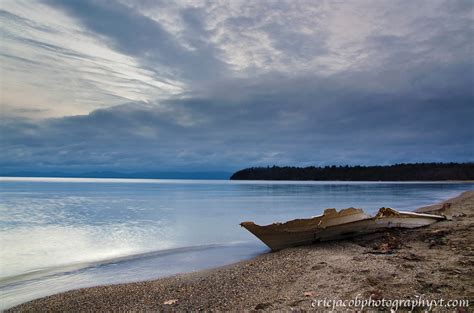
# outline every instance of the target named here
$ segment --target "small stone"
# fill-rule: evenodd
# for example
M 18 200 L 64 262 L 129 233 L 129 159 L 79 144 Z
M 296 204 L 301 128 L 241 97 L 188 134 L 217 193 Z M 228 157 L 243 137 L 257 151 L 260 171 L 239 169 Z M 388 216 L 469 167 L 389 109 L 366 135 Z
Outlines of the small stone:
M 261 303 L 256 305 L 254 309 L 257 310 L 264 310 L 271 306 L 271 303 L 267 303 L 269 302 L 265 303 Z
M 178 299 L 172 299 L 168 300 L 164 301 L 164 303 L 162 304 L 167 305 L 173 305 L 177 303 L 178 301 Z
M 302 294 L 306 297 L 315 297 L 316 293 L 313 291 L 307 291 Z

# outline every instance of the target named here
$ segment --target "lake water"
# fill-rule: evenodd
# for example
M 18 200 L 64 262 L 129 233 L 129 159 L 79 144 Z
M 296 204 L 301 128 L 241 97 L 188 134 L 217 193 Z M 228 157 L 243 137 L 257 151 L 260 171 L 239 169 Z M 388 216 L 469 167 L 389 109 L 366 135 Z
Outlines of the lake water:
M 144 280 L 228 264 L 267 252 L 268 248 L 238 224 L 243 221 L 251 220 L 261 224 L 320 214 L 325 208 L 332 207 L 339 209 L 352 206 L 363 208 L 371 214 L 384 205 L 403 210 L 411 210 L 452 197 L 465 190 L 474 189 L 474 183 L 389 183 L 339 182 L 301 182 L 170 180 L 21 178 L 0 178 L 0 310 L 39 297 L 79 287 Z

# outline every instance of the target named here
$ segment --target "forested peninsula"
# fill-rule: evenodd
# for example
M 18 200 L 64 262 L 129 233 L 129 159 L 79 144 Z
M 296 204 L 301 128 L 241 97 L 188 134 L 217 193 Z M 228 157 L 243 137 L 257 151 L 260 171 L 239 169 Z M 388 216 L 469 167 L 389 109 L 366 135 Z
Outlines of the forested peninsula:
M 282 167 L 277 166 L 267 167 L 257 167 L 247 168 L 236 172 L 229 178 L 232 180 L 284 180 L 307 181 L 434 181 L 457 180 L 474 180 L 474 162 L 467 163 L 428 163 L 398 164 L 386 166 L 333 166 L 317 167 L 313 166 L 307 167 L 292 167 L 288 166 Z

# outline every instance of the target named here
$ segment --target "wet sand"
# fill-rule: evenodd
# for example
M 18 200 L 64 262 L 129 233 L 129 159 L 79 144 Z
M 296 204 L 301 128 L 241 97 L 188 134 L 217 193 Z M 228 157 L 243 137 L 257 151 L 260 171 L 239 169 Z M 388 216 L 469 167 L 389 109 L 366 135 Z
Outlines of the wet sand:
M 357 298 L 374 299 L 412 299 L 423 294 L 423 299 L 474 299 L 474 191 L 469 191 L 437 205 L 421 208 L 416 211 L 446 214 L 450 219 L 423 228 L 411 230 L 392 230 L 353 239 L 288 249 L 262 255 L 250 260 L 215 269 L 173 276 L 152 281 L 95 287 L 75 290 L 31 301 L 15 307 L 9 311 L 104 311 L 147 310 L 151 311 L 214 310 L 311 310 L 313 299 L 336 299 L 349 300 Z

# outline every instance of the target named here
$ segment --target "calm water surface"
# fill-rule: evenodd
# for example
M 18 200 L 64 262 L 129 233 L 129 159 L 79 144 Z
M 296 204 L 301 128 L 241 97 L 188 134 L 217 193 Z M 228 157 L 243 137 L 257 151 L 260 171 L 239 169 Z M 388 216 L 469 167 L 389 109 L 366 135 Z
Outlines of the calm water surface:
M 250 220 L 263 224 L 319 214 L 327 207 L 342 208 L 353 206 L 374 213 L 379 207 L 388 206 L 403 210 L 412 210 L 456 195 L 465 190 L 474 189 L 474 183 L 375 183 L 353 182 L 243 182 L 187 180 L 82 179 L 0 178 L 0 309 L 42 296 L 70 289 L 94 285 L 144 280 L 232 263 L 269 251 L 263 244 L 238 225 L 241 221 Z

